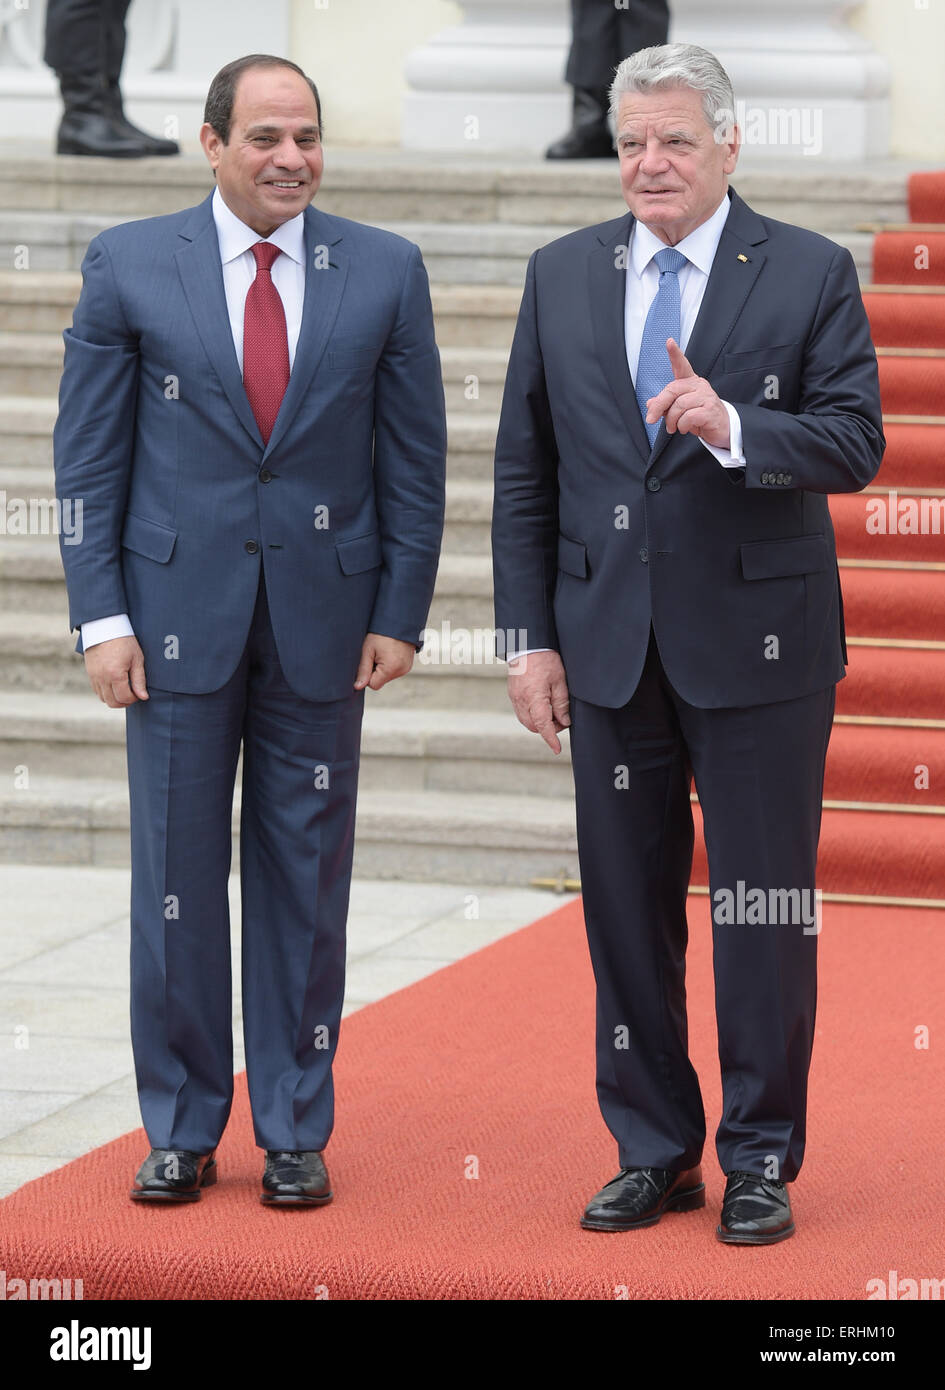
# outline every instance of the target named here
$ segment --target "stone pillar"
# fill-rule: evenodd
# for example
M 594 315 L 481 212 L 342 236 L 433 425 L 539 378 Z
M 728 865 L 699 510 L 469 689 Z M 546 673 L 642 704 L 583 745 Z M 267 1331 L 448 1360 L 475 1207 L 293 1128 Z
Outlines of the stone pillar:
M 699 43 L 715 52 L 732 77 L 745 141 L 743 163 L 803 158 L 858 162 L 885 156 L 888 148 L 888 75 L 886 62 L 843 22 L 844 0 L 672 0 L 671 40 Z M 463 23 L 443 31 L 409 55 L 404 72 L 410 89 L 404 103 L 403 145 L 416 149 L 539 152 L 568 126 L 571 90 L 562 82 L 570 32 L 567 0 L 461 0 Z
M 288 56 L 290 0 L 197 0 L 133 0 L 127 17 L 128 41 L 122 75 L 122 92 L 129 118 L 156 134 L 165 134 L 180 139 L 185 148 L 195 149 L 209 79 L 224 63 L 244 53 L 263 51 Z M 25 148 L 51 148 L 61 109 L 56 78 L 42 63 L 45 0 L 0 0 L 0 138 L 21 140 Z

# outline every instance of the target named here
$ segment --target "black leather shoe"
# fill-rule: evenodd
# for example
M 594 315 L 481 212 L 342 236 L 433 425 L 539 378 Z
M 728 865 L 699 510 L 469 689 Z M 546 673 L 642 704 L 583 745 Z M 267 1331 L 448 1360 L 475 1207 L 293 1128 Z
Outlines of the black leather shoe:
M 207 1154 L 201 1154 L 191 1151 L 153 1149 L 138 1171 L 129 1197 L 136 1201 L 193 1202 L 200 1199 L 202 1189 L 217 1182 L 217 1168 L 214 1150 Z
M 609 112 L 609 93 L 607 89 L 573 88 L 572 128 L 566 135 L 552 144 L 545 152 L 545 158 L 549 160 L 618 157 L 608 120 Z
M 705 1207 L 705 1189 L 700 1166 L 690 1170 L 679 1173 L 655 1167 L 624 1169 L 591 1199 L 581 1219 L 580 1225 L 588 1230 L 623 1231 L 656 1224 L 666 1210 L 685 1212 Z
M 329 1203 L 333 1196 L 327 1171 L 321 1153 L 317 1151 L 267 1151 L 260 1200 L 263 1204 L 292 1205 L 321 1205 Z
M 125 115 L 119 83 L 114 79 L 110 79 L 105 96 L 106 108 L 111 117 L 113 127 L 122 137 L 143 146 L 147 155 L 158 156 L 176 155 L 180 153 L 180 147 L 176 141 L 167 138 L 152 135 L 133 124 Z
M 795 1231 L 790 1202 L 784 1182 L 743 1171 L 734 1171 L 728 1175 L 717 1236 L 720 1242 L 755 1245 L 770 1244 L 790 1237 Z

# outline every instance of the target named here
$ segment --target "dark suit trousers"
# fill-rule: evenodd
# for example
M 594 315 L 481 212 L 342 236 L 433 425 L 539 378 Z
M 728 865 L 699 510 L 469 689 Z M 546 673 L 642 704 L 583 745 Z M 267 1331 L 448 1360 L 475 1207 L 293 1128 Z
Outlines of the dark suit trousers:
M 345 935 L 352 858 L 363 691 L 335 702 L 305 702 L 287 686 L 279 663 L 262 579 L 243 657 L 232 677 L 216 692 L 190 696 L 159 689 L 160 671 L 148 671 L 150 700 L 131 705 L 126 714 L 132 850 L 131 955 L 131 1028 L 142 1120 L 152 1146 L 207 1152 L 217 1144 L 229 1116 L 233 1090 L 230 936 L 227 884 L 231 861 L 232 798 L 241 742 L 243 761 L 240 855 L 242 906 L 242 1010 L 248 1080 L 256 1143 L 266 1149 L 321 1150 L 333 1125 L 332 1063 L 338 1039 L 345 973 Z
M 667 40 L 669 17 L 667 0 L 627 0 L 626 7 L 617 8 L 612 0 L 572 0 L 572 40 L 564 79 L 574 87 L 599 90 L 611 85 L 616 67 L 627 57 L 640 48 L 664 44 Z
M 652 627 L 646 661 L 637 690 L 624 708 L 606 709 L 571 698 L 571 742 L 584 913 L 597 990 L 597 1090 L 603 1116 L 618 1145 L 621 1167 L 653 1166 L 682 1171 L 700 1162 L 705 1140 L 705 1118 L 699 1082 L 688 1055 L 685 978 L 686 902 L 695 839 L 689 789 L 694 778 L 704 819 L 713 917 L 713 955 L 723 1109 L 715 1143 L 723 1172 L 742 1169 L 792 1181 L 800 1169 L 805 1147 L 807 1084 L 815 1022 L 817 919 L 814 891 L 825 759 L 834 708 L 835 685 L 798 699 L 742 708 L 699 709 L 683 701 L 666 679 Z
M 126 40 L 125 20 L 130 0 L 48 0 L 46 12 L 44 62 L 58 73 L 105 75 L 114 80 L 120 76 Z

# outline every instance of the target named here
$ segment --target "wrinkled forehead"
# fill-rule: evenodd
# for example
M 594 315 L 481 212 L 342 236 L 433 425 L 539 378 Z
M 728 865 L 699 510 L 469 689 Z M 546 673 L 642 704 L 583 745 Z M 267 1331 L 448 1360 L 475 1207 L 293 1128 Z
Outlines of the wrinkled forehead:
M 616 127 L 619 132 L 652 132 L 660 135 L 675 130 L 685 131 L 694 136 L 700 135 L 711 129 L 703 107 L 703 94 L 690 87 L 675 86 L 643 93 L 629 92 L 622 95 L 619 103 Z

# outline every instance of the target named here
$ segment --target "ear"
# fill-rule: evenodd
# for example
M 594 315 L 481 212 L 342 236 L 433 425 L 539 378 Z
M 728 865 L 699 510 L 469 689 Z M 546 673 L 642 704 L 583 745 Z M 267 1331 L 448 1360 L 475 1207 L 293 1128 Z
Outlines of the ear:
M 199 134 L 200 143 L 212 168 L 216 170 L 220 162 L 224 146 L 223 142 L 213 126 L 208 123 L 204 123 L 201 128 Z
M 731 129 L 731 138 L 727 143 L 727 147 L 723 170 L 727 174 L 731 174 L 736 166 L 741 145 L 741 132 L 738 125 L 734 124 Z

